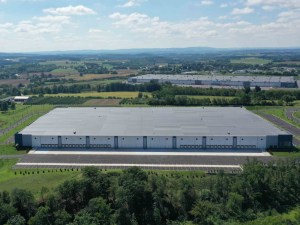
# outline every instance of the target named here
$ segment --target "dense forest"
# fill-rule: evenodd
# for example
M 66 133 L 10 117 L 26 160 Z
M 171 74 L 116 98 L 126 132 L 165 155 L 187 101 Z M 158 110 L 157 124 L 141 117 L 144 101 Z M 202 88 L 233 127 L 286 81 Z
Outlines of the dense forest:
M 99 224 L 108 225 L 112 224 L 127 225 L 188 225 L 201 224 L 205 225 L 224 224 L 241 224 L 257 219 L 262 219 L 268 224 L 277 224 L 270 222 L 281 213 L 288 212 L 298 206 L 300 201 L 300 166 L 297 160 L 271 162 L 267 166 L 258 161 L 252 161 L 245 164 L 241 173 L 234 175 L 220 172 L 215 175 L 169 172 L 164 173 L 153 171 L 145 171 L 135 167 L 118 172 L 109 172 L 90 167 L 83 169 L 81 178 L 68 180 L 57 187 L 54 191 L 49 191 L 45 186 L 41 190 L 40 195 L 37 199 L 28 190 L 15 189 L 10 193 L 3 191 L 0 196 L 0 224 L 17 225 L 27 224 L 34 225 L 61 225 L 65 224 L 74 225 L 95 225 Z M 298 209 L 297 222 L 287 219 L 281 220 L 280 224 L 287 224 L 291 225 L 300 223 L 300 213 Z

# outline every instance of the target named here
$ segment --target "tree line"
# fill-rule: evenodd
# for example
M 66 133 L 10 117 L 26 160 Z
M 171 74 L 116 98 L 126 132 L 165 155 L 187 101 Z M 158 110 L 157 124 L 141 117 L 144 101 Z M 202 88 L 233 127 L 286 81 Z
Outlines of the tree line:
M 214 175 L 201 175 L 193 173 L 184 173 L 172 172 L 160 173 L 153 171 L 145 171 L 135 167 L 118 172 L 104 172 L 92 167 L 83 169 L 81 178 L 67 180 L 52 191 L 42 187 L 39 199 L 35 199 L 31 192 L 21 189 L 15 189 L 9 193 L 5 191 L 0 194 L 0 224 L 15 225 L 41 225 L 63 225 L 91 225 L 95 224 L 110 225 L 114 224 L 123 225 L 198 225 L 240 224 L 258 218 L 275 215 L 289 211 L 299 205 L 300 199 L 300 166 L 298 161 L 294 160 L 271 162 L 267 165 L 258 161 L 250 161 L 243 166 L 243 171 L 235 176 L 221 172 Z M 289 225 L 298 224 L 287 221 Z

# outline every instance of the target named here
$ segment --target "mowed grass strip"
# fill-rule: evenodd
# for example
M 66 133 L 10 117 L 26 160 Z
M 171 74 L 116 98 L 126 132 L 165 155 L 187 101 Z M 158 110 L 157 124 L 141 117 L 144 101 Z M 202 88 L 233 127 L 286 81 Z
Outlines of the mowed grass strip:
M 10 110 L 7 112 L 1 112 L 0 115 L 0 129 L 4 129 L 9 127 L 14 124 L 21 119 L 30 115 L 42 112 L 46 112 L 45 113 L 53 109 L 53 106 L 49 105 L 27 105 L 17 104 L 16 106 L 16 110 Z
M 243 58 L 234 60 L 230 60 L 231 63 L 236 64 L 250 64 L 248 65 L 266 64 L 272 62 L 272 60 L 270 60 L 254 57 L 246 57 L 248 58 Z
M 209 98 L 210 100 L 217 99 L 232 99 L 235 97 L 231 96 L 207 96 L 191 95 L 176 95 L 179 96 L 185 96 L 189 98 L 200 99 L 205 99 Z
M 7 145 L 3 145 L 5 144 L 1 145 L 0 143 L 0 156 L 3 155 L 15 155 L 24 154 L 27 152 L 24 150 L 16 150 L 16 149 L 13 144 Z
M 15 188 L 20 188 L 25 189 L 30 191 L 37 197 L 39 197 L 39 194 L 42 187 L 47 187 L 50 191 L 55 189 L 58 185 L 62 183 L 66 180 L 75 178 L 76 179 L 81 177 L 81 172 L 76 170 L 72 171 L 73 170 L 65 171 L 64 168 L 61 172 L 59 169 L 46 169 L 12 170 L 12 167 L 17 163 L 18 159 L 0 159 L 0 192 L 5 190 L 9 192 Z
M 56 96 L 65 97 L 69 96 L 82 97 L 98 97 L 107 98 L 111 97 L 122 98 L 134 98 L 138 96 L 138 92 L 85 92 L 81 93 L 72 93 L 68 94 L 64 93 L 60 94 L 48 94 L 44 96 L 52 96 L 52 97 Z M 149 96 L 149 93 L 145 93 L 143 94 L 148 94 Z
M 121 100 L 122 99 L 93 99 L 89 100 L 82 105 L 84 106 L 119 106 L 119 104 Z

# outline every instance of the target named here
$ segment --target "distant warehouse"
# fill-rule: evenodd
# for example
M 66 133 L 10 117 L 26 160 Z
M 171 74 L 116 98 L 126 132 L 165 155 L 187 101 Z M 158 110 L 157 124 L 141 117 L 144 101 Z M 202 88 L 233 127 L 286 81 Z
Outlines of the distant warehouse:
M 216 150 L 234 151 L 249 150 L 262 151 L 270 147 L 286 148 L 292 146 L 292 135 L 282 131 L 260 117 L 243 108 L 227 107 L 200 107 L 180 108 L 182 107 L 130 108 L 117 107 L 111 108 L 107 107 L 103 108 L 59 108 L 55 109 L 43 116 L 23 130 L 15 135 L 15 143 L 20 146 L 26 146 L 35 148 L 56 149 L 67 149 L 77 148 L 83 151 L 90 149 L 94 150 L 109 149 L 113 150 L 122 149 L 139 149 L 142 151 L 150 151 L 153 149 L 162 150 L 167 149 L 177 151 L 195 151 Z
M 148 74 L 129 78 L 127 82 L 134 83 L 145 83 L 149 82 L 153 80 L 162 83 L 170 82 L 170 83 L 178 85 L 200 85 L 219 86 L 248 87 L 253 87 L 257 86 L 262 87 L 267 87 L 290 88 L 297 88 L 297 83 L 293 77 L 283 76 L 231 76 L 203 75 L 176 75 L 154 74 Z

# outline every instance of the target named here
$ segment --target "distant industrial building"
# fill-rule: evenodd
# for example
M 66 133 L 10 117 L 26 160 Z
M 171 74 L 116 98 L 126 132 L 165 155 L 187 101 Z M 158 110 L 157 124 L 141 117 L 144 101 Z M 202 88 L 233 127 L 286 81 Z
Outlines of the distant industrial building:
M 168 82 L 172 84 L 179 85 L 199 85 L 233 87 L 253 87 L 257 86 L 262 87 L 293 88 L 297 88 L 297 83 L 293 77 L 283 76 L 230 76 L 208 75 L 176 75 L 154 74 L 148 74 L 134 77 L 130 77 L 128 80 L 129 83 L 146 83 L 152 81 L 156 81 L 160 83 L 164 83 Z
M 71 149 L 76 148 L 85 151 L 89 149 L 94 150 L 109 149 L 113 150 L 139 149 L 142 151 L 160 150 L 183 151 L 204 151 L 208 150 L 229 151 L 241 151 L 245 150 L 262 151 L 270 147 L 274 147 L 283 148 L 292 146 L 292 135 L 289 134 L 277 128 L 257 115 L 252 113 L 244 108 L 232 107 L 190 107 L 186 108 L 176 107 L 132 108 L 119 107 L 89 108 L 79 107 L 81 108 L 57 108 L 43 116 L 20 132 L 15 135 L 15 143 L 20 146 L 26 146 L 35 148 L 56 149 Z

